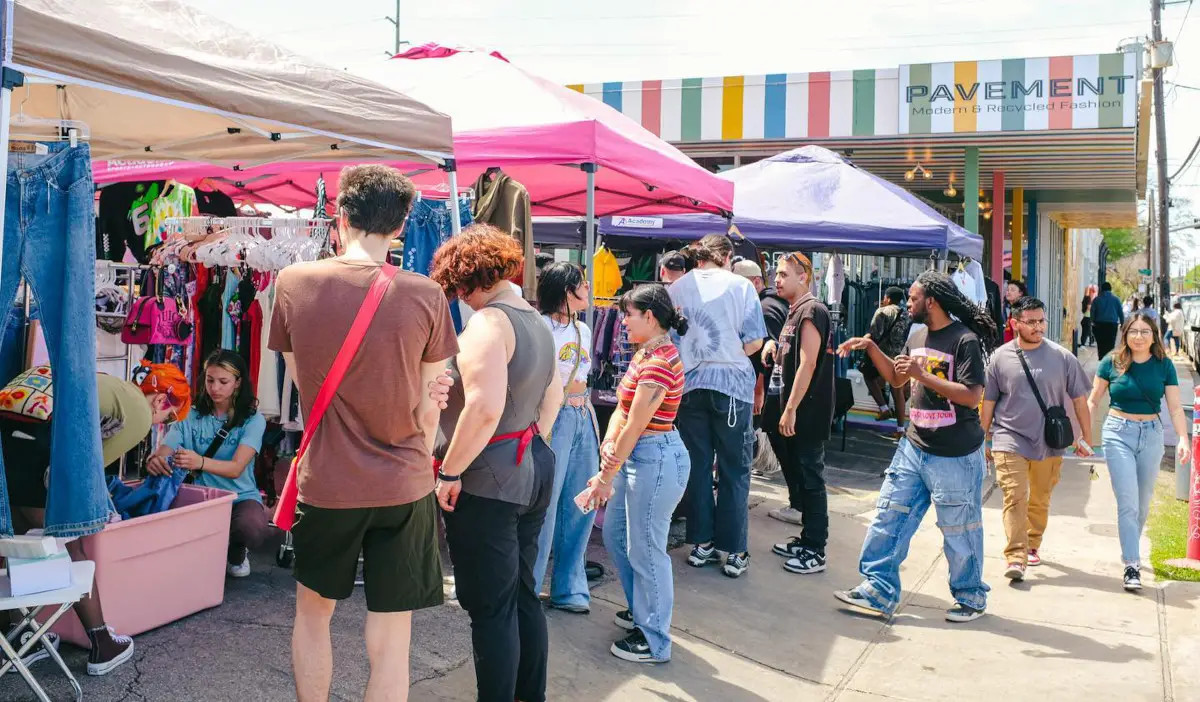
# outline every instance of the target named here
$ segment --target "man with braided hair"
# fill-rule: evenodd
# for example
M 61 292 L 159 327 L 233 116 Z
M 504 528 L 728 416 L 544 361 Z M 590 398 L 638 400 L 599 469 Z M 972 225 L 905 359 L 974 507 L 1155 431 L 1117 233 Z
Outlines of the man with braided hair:
M 964 298 L 948 275 L 930 270 L 919 277 L 909 290 L 908 309 L 913 322 L 926 326 L 913 334 L 897 358 L 890 358 L 868 337 L 848 339 L 837 351 L 844 356 L 855 350 L 865 350 L 882 377 L 894 387 L 911 383 L 910 420 L 881 488 L 877 513 L 867 533 L 859 563 L 864 582 L 851 590 L 834 592 L 837 599 L 858 609 L 890 616 L 902 597 L 899 570 L 911 540 L 931 503 L 935 509 L 950 573 L 949 584 L 956 604 L 945 613 L 949 622 L 969 622 L 984 615 L 989 588 L 983 581 L 982 489 L 985 474 L 984 437 L 978 413 L 985 385 L 984 349 L 996 338 L 996 325 L 986 311 Z

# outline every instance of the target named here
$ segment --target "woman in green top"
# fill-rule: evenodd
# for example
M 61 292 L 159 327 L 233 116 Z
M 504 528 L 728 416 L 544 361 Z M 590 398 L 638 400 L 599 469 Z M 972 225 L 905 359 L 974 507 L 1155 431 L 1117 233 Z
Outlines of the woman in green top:
M 1105 457 L 1118 507 L 1118 529 L 1124 567 L 1123 580 L 1125 590 L 1140 590 L 1140 537 L 1146 521 L 1164 449 L 1163 428 L 1160 419 L 1160 408 L 1164 396 L 1177 434 L 1182 437 L 1189 436 L 1181 402 L 1176 369 L 1166 354 L 1157 323 L 1145 311 L 1137 311 L 1127 317 L 1117 348 L 1100 362 L 1088 402 L 1094 417 L 1106 389 L 1110 398 L 1110 410 L 1103 426 L 1102 439 Z M 1187 465 L 1189 450 L 1187 441 L 1181 441 L 1176 451 L 1177 465 Z

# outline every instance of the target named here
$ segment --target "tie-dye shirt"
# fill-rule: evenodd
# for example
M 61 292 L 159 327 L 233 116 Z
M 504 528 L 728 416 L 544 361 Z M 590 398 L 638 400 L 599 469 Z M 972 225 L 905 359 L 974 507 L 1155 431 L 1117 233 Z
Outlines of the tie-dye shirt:
M 755 375 L 753 366 L 744 349 L 744 344 L 765 339 L 767 332 L 761 304 L 757 292 L 748 280 L 724 269 L 694 269 L 669 287 L 673 302 L 689 320 L 689 331 L 683 337 L 673 334 L 686 372 L 685 392 L 704 389 L 716 391 L 743 402 L 752 403 L 754 399 Z

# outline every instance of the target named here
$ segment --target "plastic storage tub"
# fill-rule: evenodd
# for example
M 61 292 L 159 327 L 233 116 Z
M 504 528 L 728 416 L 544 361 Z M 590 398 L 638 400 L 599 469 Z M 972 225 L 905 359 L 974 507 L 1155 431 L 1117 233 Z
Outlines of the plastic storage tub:
M 183 484 L 170 510 L 108 525 L 104 531 L 83 538 L 86 553 L 96 564 L 96 580 L 106 621 L 117 633 L 133 636 L 223 603 L 230 522 L 234 493 L 218 489 Z M 72 609 L 53 628 L 64 640 L 89 649 L 91 643 Z

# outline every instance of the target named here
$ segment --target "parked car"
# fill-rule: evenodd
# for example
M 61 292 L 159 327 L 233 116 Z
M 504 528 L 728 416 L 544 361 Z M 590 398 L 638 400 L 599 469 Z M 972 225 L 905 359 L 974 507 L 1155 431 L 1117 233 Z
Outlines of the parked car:
M 1184 350 L 1197 372 L 1200 373 L 1200 294 L 1179 295 L 1179 300 L 1182 304 L 1186 326 L 1182 342 Z

